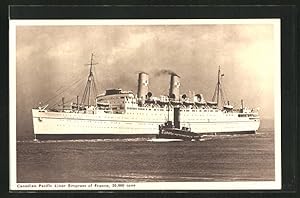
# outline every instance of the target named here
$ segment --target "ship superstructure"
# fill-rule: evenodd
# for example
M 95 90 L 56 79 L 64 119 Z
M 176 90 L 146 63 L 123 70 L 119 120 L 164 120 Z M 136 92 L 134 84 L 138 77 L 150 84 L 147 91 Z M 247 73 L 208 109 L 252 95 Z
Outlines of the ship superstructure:
M 218 74 L 218 80 L 213 99 L 213 101 L 206 101 L 202 94 L 195 94 L 189 97 L 185 94 L 180 95 L 180 76 L 174 73 L 170 73 L 170 86 L 168 95 L 163 95 L 155 98 L 149 90 L 149 74 L 142 72 L 138 74 L 138 86 L 136 95 L 131 91 L 124 91 L 120 88 L 108 89 L 102 94 L 96 96 L 94 101 L 91 97 L 91 92 L 96 89 L 92 68 L 94 64 L 92 55 L 90 64 L 90 68 L 87 83 L 80 103 L 78 95 L 76 101 L 69 104 L 65 104 L 63 99 L 60 108 L 48 108 L 48 104 L 41 105 L 37 108 L 32 109 L 34 134 L 37 139 L 78 138 L 99 138 L 107 136 L 112 137 L 127 136 L 154 136 L 158 134 L 158 128 L 160 124 L 173 119 L 173 111 L 174 107 L 180 107 L 180 120 L 181 126 L 186 126 L 192 128 L 194 132 L 201 134 L 255 133 L 258 129 L 260 124 L 260 120 L 258 112 L 244 107 L 243 100 L 240 108 L 236 109 L 228 102 L 220 101 L 223 97 L 221 82 L 222 75 L 219 67 Z

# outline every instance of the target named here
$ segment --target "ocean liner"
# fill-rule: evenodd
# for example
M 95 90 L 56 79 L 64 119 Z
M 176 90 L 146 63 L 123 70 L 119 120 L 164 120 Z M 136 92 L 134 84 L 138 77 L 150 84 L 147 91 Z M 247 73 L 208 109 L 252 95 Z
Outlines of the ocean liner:
M 89 72 L 86 85 L 80 102 L 78 97 L 68 105 L 63 98 L 58 106 L 52 108 L 47 104 L 40 103 L 38 107 L 32 109 L 34 135 L 36 139 L 83 139 L 113 137 L 143 137 L 148 136 L 155 137 L 158 133 L 159 125 L 173 119 L 173 115 L 174 108 L 180 108 L 180 116 L 179 120 L 182 126 L 191 128 L 200 135 L 210 134 L 254 133 L 258 130 L 260 123 L 260 118 L 257 110 L 246 108 L 241 99 L 241 106 L 237 109 L 230 105 L 229 101 L 224 102 L 224 94 L 222 90 L 221 78 L 225 75 L 221 73 L 219 66 L 216 88 L 213 96 L 212 101 L 206 101 L 202 94 L 190 94 L 189 98 L 186 94 L 180 95 L 180 76 L 173 72 L 169 72 L 170 80 L 169 94 L 158 97 L 154 97 L 149 90 L 149 74 L 141 71 L 138 75 L 138 83 L 136 96 L 132 91 L 125 91 L 119 88 L 113 89 L 107 89 L 104 93 L 92 98 L 91 92 L 96 90 L 96 85 L 93 70 L 94 63 L 92 54 L 89 66 Z

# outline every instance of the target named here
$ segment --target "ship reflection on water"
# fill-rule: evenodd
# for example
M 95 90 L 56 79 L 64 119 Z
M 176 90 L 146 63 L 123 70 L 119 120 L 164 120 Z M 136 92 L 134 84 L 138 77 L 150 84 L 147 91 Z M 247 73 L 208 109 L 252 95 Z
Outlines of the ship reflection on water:
M 69 140 L 25 141 L 21 140 L 17 142 L 17 182 L 134 182 L 183 181 L 197 182 L 206 181 L 273 181 L 275 177 L 274 160 L 274 130 L 261 127 L 257 134 L 216 136 L 207 136 L 201 141 L 192 142 L 188 141 L 160 143 L 150 142 L 143 138 L 137 139 L 109 139 L 87 140 Z

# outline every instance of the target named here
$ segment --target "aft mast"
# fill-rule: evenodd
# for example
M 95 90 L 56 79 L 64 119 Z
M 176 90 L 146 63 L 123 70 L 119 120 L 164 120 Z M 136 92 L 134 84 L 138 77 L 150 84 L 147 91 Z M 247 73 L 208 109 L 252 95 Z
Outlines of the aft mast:
M 84 91 L 81 103 L 81 105 L 85 105 L 85 104 L 87 100 L 87 106 L 90 107 L 90 102 L 91 94 L 91 88 L 95 90 L 92 90 L 93 91 L 94 91 L 96 95 L 97 91 L 97 90 L 95 81 L 93 71 L 92 69 L 94 65 L 99 64 L 93 62 L 94 55 L 92 52 L 91 57 L 91 59 L 89 64 L 85 64 L 91 67 L 90 68 L 90 69 L 86 85 Z

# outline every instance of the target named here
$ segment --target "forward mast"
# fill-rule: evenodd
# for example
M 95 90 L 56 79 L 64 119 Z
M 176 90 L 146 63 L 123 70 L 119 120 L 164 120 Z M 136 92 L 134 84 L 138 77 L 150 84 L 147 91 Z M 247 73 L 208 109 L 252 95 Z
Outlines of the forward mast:
M 94 62 L 93 61 L 94 55 L 92 52 L 91 56 L 90 63 L 85 65 L 91 66 L 90 67 L 90 69 L 87 81 L 83 94 L 81 102 L 81 106 L 85 106 L 85 105 L 87 101 L 87 106 L 90 107 L 91 91 L 94 91 L 95 95 L 97 93 L 97 89 L 93 72 L 93 66 L 99 64 Z M 94 90 L 91 90 L 92 89 Z

